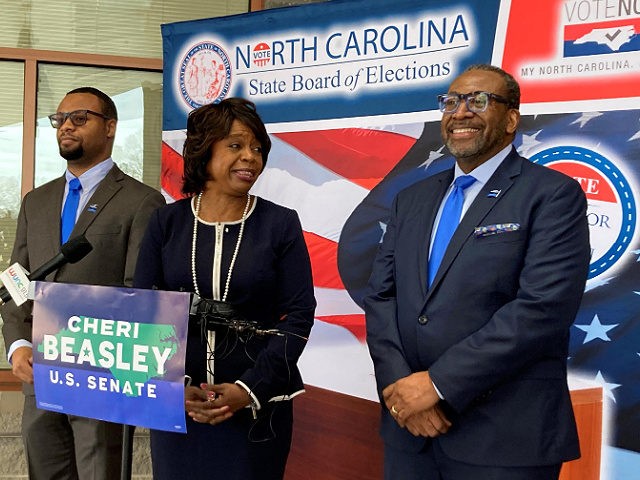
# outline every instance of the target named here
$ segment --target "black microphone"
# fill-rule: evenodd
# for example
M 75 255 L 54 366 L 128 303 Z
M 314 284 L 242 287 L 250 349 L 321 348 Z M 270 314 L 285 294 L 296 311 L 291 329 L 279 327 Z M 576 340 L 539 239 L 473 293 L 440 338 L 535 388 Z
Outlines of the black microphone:
M 37 269 L 28 276 L 30 281 L 35 281 L 43 279 L 50 273 L 56 270 L 67 263 L 76 263 L 87 255 L 93 248 L 93 247 L 83 234 L 73 238 L 61 246 L 60 252 L 55 256 Z M 4 304 L 12 298 L 5 286 L 0 289 L 0 298 Z

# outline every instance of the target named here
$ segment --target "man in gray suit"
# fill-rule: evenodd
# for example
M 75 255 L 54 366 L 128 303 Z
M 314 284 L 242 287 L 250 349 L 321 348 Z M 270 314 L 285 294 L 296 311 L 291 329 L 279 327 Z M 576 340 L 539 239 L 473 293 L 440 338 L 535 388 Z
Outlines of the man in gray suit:
M 63 266 L 45 280 L 70 283 L 115 286 L 131 286 L 140 243 L 151 212 L 166 203 L 160 193 L 123 173 L 111 158 L 117 123 L 117 112 L 113 101 L 104 93 L 92 87 L 83 87 L 71 91 L 64 97 L 55 114 L 49 117 L 57 133 L 60 155 L 68 161 L 65 175 L 31 191 L 24 197 L 19 215 L 11 263 L 17 262 L 31 272 L 57 254 L 65 240 L 84 234 L 93 247 L 92 251 L 79 262 Z M 118 478 L 121 470 L 122 425 L 36 409 L 33 383 L 31 315 L 32 301 L 18 308 L 12 301 L 2 307 L 4 339 L 14 374 L 23 381 L 24 403 L 22 431 L 30 479 L 104 480 Z M 69 186 L 80 180 L 76 224 L 64 228 L 61 221 L 63 206 L 71 196 Z

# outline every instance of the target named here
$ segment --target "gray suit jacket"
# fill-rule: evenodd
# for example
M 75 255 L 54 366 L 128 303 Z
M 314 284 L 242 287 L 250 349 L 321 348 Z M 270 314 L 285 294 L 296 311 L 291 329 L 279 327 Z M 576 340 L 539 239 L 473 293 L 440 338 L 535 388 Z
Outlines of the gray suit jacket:
M 47 277 L 46 281 L 113 286 L 131 286 L 139 247 L 150 215 L 155 209 L 165 204 L 164 197 L 156 190 L 123 173 L 115 164 L 100 184 L 79 216 L 70 238 L 84 234 L 93 247 L 92 251 L 78 263 L 65 265 Z M 61 208 L 66 179 L 62 176 L 28 193 L 24 198 L 21 205 L 11 263 L 17 262 L 30 271 L 35 270 L 60 252 L 60 230 Z M 11 301 L 2 307 L 3 331 L 6 348 L 19 339 L 31 340 L 31 318 L 32 302 L 28 301 L 19 308 Z

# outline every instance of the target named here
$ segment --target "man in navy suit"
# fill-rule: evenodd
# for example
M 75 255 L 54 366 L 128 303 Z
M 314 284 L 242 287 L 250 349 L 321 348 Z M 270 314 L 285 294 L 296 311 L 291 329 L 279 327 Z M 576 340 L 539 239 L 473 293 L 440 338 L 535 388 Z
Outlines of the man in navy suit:
M 569 330 L 575 318 L 585 286 L 590 255 L 586 197 L 576 181 L 563 174 L 534 164 L 519 155 L 512 145 L 519 122 L 520 89 L 514 78 L 502 69 L 488 65 L 474 65 L 462 73 L 439 100 L 442 116 L 441 135 L 456 160 L 455 168 L 433 176 L 400 192 L 394 201 L 384 240 L 376 257 L 365 303 L 368 344 L 373 361 L 382 407 L 381 431 L 385 445 L 385 478 L 408 480 L 557 480 L 562 462 L 579 457 L 579 443 L 566 377 Z M 450 195 L 460 199 L 450 240 L 442 246 L 439 237 L 451 222 Z M 460 180 L 453 180 L 466 175 L 474 177 L 454 194 Z

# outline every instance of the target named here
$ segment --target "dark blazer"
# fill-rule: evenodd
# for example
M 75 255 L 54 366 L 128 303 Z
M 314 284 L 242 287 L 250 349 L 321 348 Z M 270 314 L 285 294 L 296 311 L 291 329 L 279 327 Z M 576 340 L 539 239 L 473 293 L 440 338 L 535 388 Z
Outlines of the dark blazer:
M 215 383 L 240 381 L 249 388 L 263 406 L 273 398 L 295 395 L 303 391 L 303 382 L 297 364 L 313 325 L 316 302 L 314 296 L 311 265 L 297 212 L 257 197 L 255 206 L 248 214 L 229 285 L 227 301 L 246 319 L 252 321 L 263 330 L 277 329 L 287 336 L 259 335 L 239 336 L 224 327 L 217 328 L 217 338 L 237 338 L 216 346 L 215 371 Z M 194 291 L 191 263 L 194 218 L 190 199 L 183 199 L 156 211 L 151 217 L 139 256 L 140 261 L 135 276 L 135 287 L 179 291 Z M 218 244 L 215 226 L 200 224 L 198 228 L 196 264 L 199 290 L 203 297 L 210 298 L 213 286 L 212 271 L 214 251 L 222 246 L 221 274 L 222 290 L 234 251 L 240 225 L 238 221 L 225 224 L 224 232 Z M 207 355 L 206 344 L 202 342 L 200 329 L 192 324 L 190 328 L 185 371 L 195 386 L 207 381 L 205 368 Z
M 512 150 L 477 196 L 456 230 L 429 292 L 426 288 L 428 253 L 433 223 L 442 199 L 453 178 L 453 170 L 442 172 L 398 193 L 384 239 L 376 258 L 365 303 L 368 345 L 374 362 L 378 391 L 413 372 L 428 370 L 435 384 L 445 399 L 444 408 L 454 426 L 437 440 L 449 457 L 472 464 L 500 466 L 529 466 L 553 464 L 579 457 L 579 446 L 566 377 L 569 330 L 577 312 L 584 291 L 590 255 L 585 196 L 577 182 L 562 174 L 530 162 Z M 385 442 L 397 448 L 417 452 L 427 441 L 399 427 L 384 407 L 381 431 Z
M 157 208 L 165 204 L 164 197 L 156 190 L 123 173 L 115 164 L 100 184 L 79 216 L 70 238 L 84 234 L 93 247 L 92 251 L 78 263 L 65 265 L 48 276 L 45 280 L 71 283 L 114 286 L 132 286 L 138 250 L 150 215 Z M 22 202 L 18 219 L 15 242 L 10 263 L 17 262 L 32 272 L 60 252 L 60 230 L 61 208 L 66 179 L 62 176 L 26 194 Z M 13 342 L 20 339 L 31 341 L 31 317 L 32 301 L 27 301 L 19 310 L 12 301 L 2 307 L 3 331 L 6 348 L 10 347 Z

